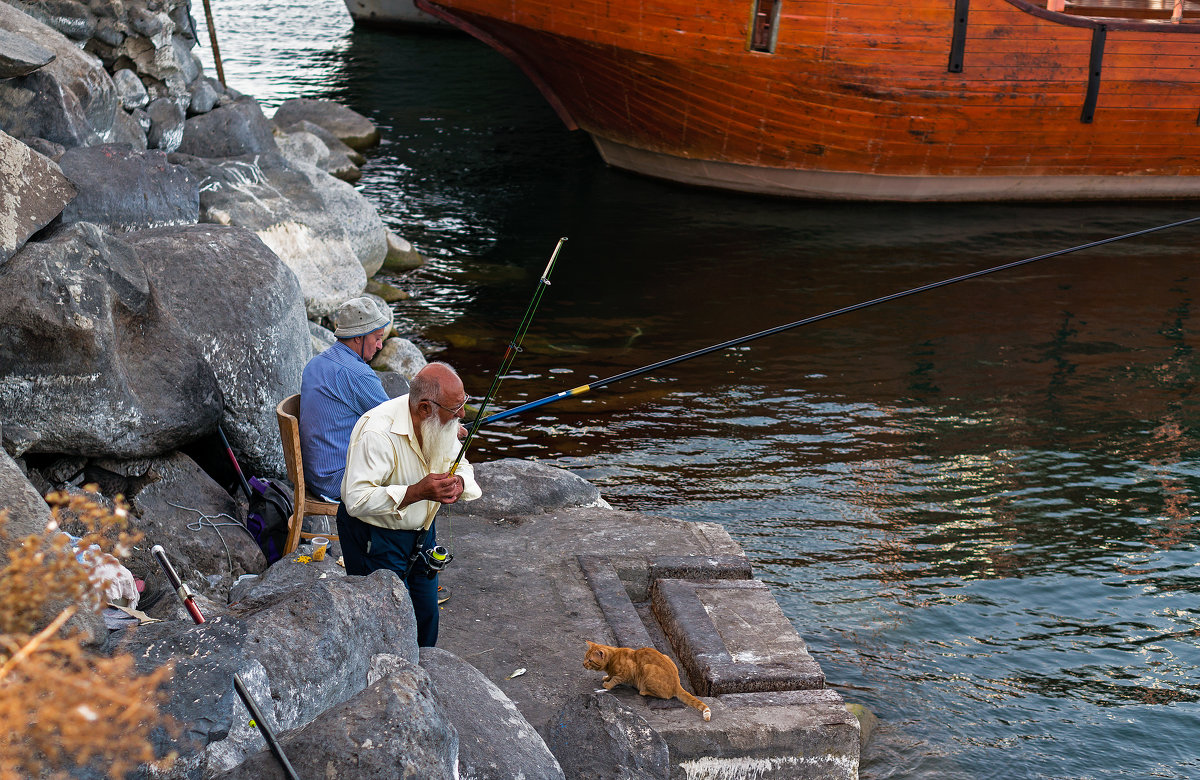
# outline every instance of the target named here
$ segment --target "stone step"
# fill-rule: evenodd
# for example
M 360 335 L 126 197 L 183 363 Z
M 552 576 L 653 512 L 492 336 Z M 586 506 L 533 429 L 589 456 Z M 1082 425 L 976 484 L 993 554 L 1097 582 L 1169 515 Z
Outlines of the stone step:
M 651 604 L 656 617 L 670 641 L 698 696 L 825 688 L 824 674 L 764 583 L 756 580 L 700 580 L 658 579 L 651 586 Z
M 732 779 L 775 780 L 857 780 L 860 752 L 859 721 L 847 710 L 839 693 L 829 689 L 761 693 L 727 694 L 705 700 L 712 710 L 712 720 L 705 724 L 694 709 L 681 706 L 652 707 L 639 710 L 652 729 L 664 738 L 669 750 L 672 780 Z

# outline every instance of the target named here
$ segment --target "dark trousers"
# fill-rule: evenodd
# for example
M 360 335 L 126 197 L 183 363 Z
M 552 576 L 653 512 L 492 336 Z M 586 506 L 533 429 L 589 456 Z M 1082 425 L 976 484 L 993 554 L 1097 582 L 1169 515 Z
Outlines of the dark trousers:
M 343 503 L 339 503 L 336 520 L 338 534 L 347 575 L 366 575 L 378 569 L 388 569 L 396 573 L 408 589 L 413 605 L 417 628 L 418 646 L 435 646 L 438 635 L 439 608 L 437 601 L 438 579 L 427 577 L 427 568 L 418 562 L 409 570 L 409 560 L 421 531 L 391 530 L 372 525 L 349 515 Z M 436 546 L 436 523 L 430 527 L 424 542 L 425 547 Z

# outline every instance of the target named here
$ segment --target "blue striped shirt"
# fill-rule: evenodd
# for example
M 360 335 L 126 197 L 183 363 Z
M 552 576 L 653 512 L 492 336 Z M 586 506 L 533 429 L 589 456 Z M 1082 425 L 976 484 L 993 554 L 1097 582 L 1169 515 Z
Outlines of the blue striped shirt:
M 371 409 L 389 399 L 378 376 L 362 358 L 343 343 L 337 342 L 310 360 L 303 371 L 299 415 L 300 442 L 307 493 L 311 496 L 339 499 L 351 432 L 361 416 Z

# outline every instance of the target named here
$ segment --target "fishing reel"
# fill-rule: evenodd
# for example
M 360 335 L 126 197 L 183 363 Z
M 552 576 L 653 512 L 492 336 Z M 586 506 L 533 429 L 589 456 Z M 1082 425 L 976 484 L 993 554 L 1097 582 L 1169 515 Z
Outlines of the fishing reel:
M 418 554 L 418 559 L 425 568 L 425 574 L 431 580 L 452 561 L 454 556 L 447 548 L 441 545 L 430 548 L 422 548 Z

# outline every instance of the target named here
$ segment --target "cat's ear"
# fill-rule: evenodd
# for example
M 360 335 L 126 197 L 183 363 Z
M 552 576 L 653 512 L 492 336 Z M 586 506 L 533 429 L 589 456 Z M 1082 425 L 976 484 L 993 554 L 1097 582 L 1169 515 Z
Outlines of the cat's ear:
M 589 648 L 593 648 L 597 645 L 595 643 L 588 640 L 585 640 L 585 641 Z

